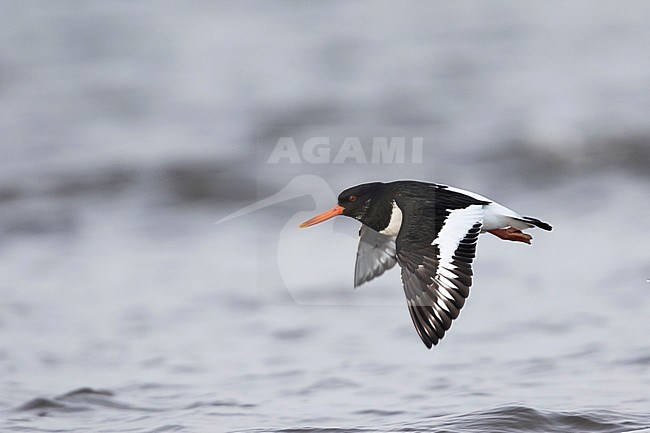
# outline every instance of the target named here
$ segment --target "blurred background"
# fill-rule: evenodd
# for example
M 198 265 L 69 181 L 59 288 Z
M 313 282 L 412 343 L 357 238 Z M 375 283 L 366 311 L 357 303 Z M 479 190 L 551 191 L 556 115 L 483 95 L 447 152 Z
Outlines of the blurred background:
M 650 426 L 649 278 L 650 82 L 650 3 L 567 1 L 427 2 L 225 2 L 34 1 L 0 1 L 0 425 L 3 431 L 281 431 L 295 427 L 308 431 L 639 431 Z M 537 231 L 532 247 L 481 237 L 471 298 L 442 344 L 427 352 L 411 326 L 397 270 L 360 288 L 352 290 L 357 223 L 343 219 L 299 232 L 295 224 L 332 206 L 337 192 L 356 183 L 407 178 L 444 183 L 477 192 L 555 226 L 551 233 Z M 356 137 L 368 153 L 374 136 L 423 141 L 422 160 L 373 164 L 348 159 L 344 163 L 268 162 L 281 138 L 293 138 L 299 151 L 309 137 L 328 137 L 333 159 L 345 137 Z M 280 197 L 271 204 L 227 222 L 214 223 L 266 197 Z

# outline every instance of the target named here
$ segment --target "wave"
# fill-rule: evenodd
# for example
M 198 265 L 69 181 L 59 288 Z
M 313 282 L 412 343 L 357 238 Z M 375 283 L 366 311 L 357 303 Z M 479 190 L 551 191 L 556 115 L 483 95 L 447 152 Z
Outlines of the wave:
M 458 416 L 452 416 L 435 425 L 430 426 L 437 430 L 451 433 L 460 432 L 541 432 L 589 432 L 608 433 L 623 432 L 645 427 L 639 418 L 635 421 L 631 417 L 608 411 L 588 412 L 584 413 L 576 412 L 556 412 L 539 410 L 524 406 L 505 406 Z M 427 429 L 417 429 L 413 431 L 426 431 Z
M 394 423 L 385 426 L 327 427 L 294 427 L 290 428 L 243 430 L 238 433 L 259 433 L 263 432 L 290 433 L 391 432 L 407 432 L 414 433 L 425 432 L 448 433 L 563 433 L 570 432 L 593 433 L 633 433 L 650 432 L 650 422 L 647 416 L 624 414 L 611 411 L 559 412 L 540 410 L 524 406 L 504 406 L 458 415 L 433 416 L 425 421 Z M 386 412 L 385 416 L 394 416 L 393 412 Z M 382 414 L 384 411 L 373 411 L 374 414 Z
M 118 401 L 114 399 L 114 394 L 112 391 L 95 389 L 87 387 L 83 387 L 54 397 L 37 397 L 26 402 L 16 408 L 15 411 L 35 411 L 41 416 L 47 415 L 58 412 L 74 412 L 89 411 L 95 409 L 105 408 L 125 410 L 144 411 L 148 412 L 159 411 L 159 409 L 141 407 Z

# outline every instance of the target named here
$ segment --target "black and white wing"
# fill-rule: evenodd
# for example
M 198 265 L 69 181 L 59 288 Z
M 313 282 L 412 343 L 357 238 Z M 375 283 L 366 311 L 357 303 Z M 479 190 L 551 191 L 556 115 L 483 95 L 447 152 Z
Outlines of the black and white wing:
M 466 207 L 446 211 L 441 226 L 432 242 L 414 242 L 418 232 L 400 233 L 397 240 L 397 260 L 402 269 L 402 279 L 411 318 L 420 337 L 429 349 L 440 341 L 451 326 L 453 320 L 457 318 L 469 294 L 473 275 L 471 266 L 475 255 L 476 245 L 483 221 L 483 210 L 481 204 L 473 204 Z M 408 213 L 404 212 L 404 223 L 407 227 L 416 226 L 417 222 L 409 221 Z
M 362 225 L 359 234 L 360 236 L 355 267 L 354 288 L 381 275 L 396 264 L 396 252 L 395 237 L 385 235 L 381 234 L 365 225 Z

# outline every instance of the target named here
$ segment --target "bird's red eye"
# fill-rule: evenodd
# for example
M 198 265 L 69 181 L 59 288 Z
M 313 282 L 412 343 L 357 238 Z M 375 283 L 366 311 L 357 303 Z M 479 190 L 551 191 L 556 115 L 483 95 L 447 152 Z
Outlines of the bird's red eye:
M 353 202 L 358 198 L 354 195 L 351 195 L 348 197 L 348 201 Z

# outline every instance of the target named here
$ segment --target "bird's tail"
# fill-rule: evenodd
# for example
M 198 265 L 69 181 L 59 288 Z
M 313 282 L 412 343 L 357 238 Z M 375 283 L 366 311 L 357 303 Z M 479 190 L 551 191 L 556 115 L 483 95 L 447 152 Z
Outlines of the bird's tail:
M 515 218 L 518 220 L 532 225 L 542 229 L 544 230 L 551 231 L 553 227 L 549 224 L 533 217 L 524 216 L 520 218 Z

